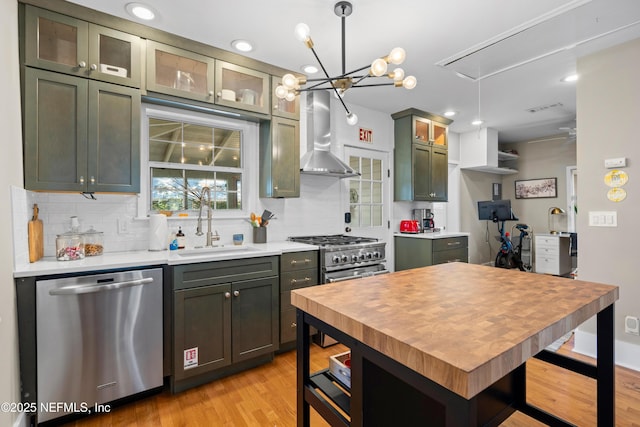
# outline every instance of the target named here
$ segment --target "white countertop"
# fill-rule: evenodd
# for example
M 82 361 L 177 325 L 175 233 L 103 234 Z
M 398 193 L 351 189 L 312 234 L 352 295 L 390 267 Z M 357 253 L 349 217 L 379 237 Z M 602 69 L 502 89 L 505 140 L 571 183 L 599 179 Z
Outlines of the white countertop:
M 470 236 L 470 233 L 466 232 L 454 232 L 443 231 L 439 232 L 419 233 L 402 233 L 398 232 L 394 233 L 394 237 L 420 238 L 421 239 L 436 239 L 457 237 Z
M 107 252 L 100 256 L 86 257 L 82 260 L 68 261 L 59 261 L 54 257 L 46 257 L 34 263 L 19 265 L 14 268 L 14 278 L 85 272 L 113 269 L 141 267 L 166 264 L 173 265 L 264 256 L 277 255 L 284 253 L 318 249 L 317 246 L 287 241 L 280 241 L 261 244 L 248 244 L 242 245 L 243 248 L 254 249 L 245 251 L 213 252 L 200 254 L 192 256 L 180 256 L 180 250 L 172 251 L 155 251 Z M 239 247 L 230 246 L 235 249 Z

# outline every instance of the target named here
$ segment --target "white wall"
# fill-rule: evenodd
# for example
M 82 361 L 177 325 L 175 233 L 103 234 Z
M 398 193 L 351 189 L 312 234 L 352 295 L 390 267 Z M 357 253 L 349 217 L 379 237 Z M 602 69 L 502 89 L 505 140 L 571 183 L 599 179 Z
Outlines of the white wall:
M 3 83 L 3 100 L 0 104 L 0 126 L 3 130 L 3 154 L 0 158 L 0 177 L 2 184 L 0 188 L 0 199 L 5 208 L 0 211 L 0 229 L 5 239 L 27 237 L 13 235 L 11 209 L 11 185 L 22 186 L 22 135 L 21 137 L 19 62 L 18 54 L 17 1 L 5 0 L 0 3 L 0 26 L 3 36 L 0 45 L 0 60 L 6 66 L 0 67 L 0 79 Z M 15 289 L 12 273 L 13 267 L 13 247 L 9 244 L 0 245 L 0 341 L 1 345 L 0 358 L 0 402 L 20 402 L 16 308 Z M 0 426 L 12 426 L 19 414 L 0 411 Z
M 638 118 L 640 114 L 640 38 L 583 58 L 578 61 L 578 72 L 581 76 L 577 88 L 577 117 L 579 142 L 577 148 L 578 186 L 578 207 L 577 230 L 579 238 L 578 278 L 582 280 L 601 282 L 620 286 L 620 298 L 615 307 L 616 360 L 640 371 L 640 337 L 624 334 L 624 315 L 640 316 L 640 283 L 637 270 L 638 236 L 638 220 L 640 216 L 640 162 L 640 145 L 638 141 Z M 604 168 L 604 159 L 626 157 L 628 166 L 624 169 L 630 177 L 629 182 L 623 187 L 627 193 L 627 198 L 618 204 L 607 199 L 607 188 L 603 179 L 608 170 Z M 592 227 L 588 225 L 588 211 L 617 211 L 618 226 L 614 228 Z M 576 348 L 587 352 L 593 348 L 595 325 L 593 320 L 580 327 L 576 339 Z

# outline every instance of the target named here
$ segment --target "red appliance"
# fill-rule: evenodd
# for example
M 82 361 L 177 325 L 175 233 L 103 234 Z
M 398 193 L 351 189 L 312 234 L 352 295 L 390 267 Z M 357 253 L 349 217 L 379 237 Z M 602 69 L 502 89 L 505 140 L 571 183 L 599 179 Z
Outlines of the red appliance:
M 416 220 L 401 220 L 400 225 L 400 232 L 403 233 L 409 233 L 416 234 L 420 232 L 419 222 Z

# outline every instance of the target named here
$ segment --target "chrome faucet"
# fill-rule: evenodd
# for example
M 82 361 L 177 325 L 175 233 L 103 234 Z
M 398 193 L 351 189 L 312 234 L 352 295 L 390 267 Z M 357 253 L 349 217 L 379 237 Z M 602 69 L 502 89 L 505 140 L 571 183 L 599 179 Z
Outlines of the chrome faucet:
M 202 188 L 202 192 L 200 200 L 200 207 L 197 225 L 196 235 L 201 237 L 204 233 L 202 231 L 202 210 L 204 202 L 204 197 L 206 193 L 207 197 L 207 205 L 208 209 L 207 216 L 207 226 L 206 243 L 206 247 L 213 247 L 212 241 L 214 240 L 218 241 L 220 237 L 216 231 L 215 237 L 211 231 L 212 221 L 211 194 L 210 188 L 206 186 Z

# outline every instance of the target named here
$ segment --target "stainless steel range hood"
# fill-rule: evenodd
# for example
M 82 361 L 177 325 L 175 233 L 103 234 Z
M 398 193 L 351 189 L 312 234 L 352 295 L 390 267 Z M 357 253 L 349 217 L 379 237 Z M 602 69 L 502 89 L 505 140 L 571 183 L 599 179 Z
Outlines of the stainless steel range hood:
M 307 123 L 307 138 L 308 150 L 301 160 L 301 173 L 328 176 L 334 176 L 340 178 L 355 177 L 361 175 L 331 153 L 330 106 L 329 91 L 312 91 L 307 94 L 307 106 L 306 111 Z

